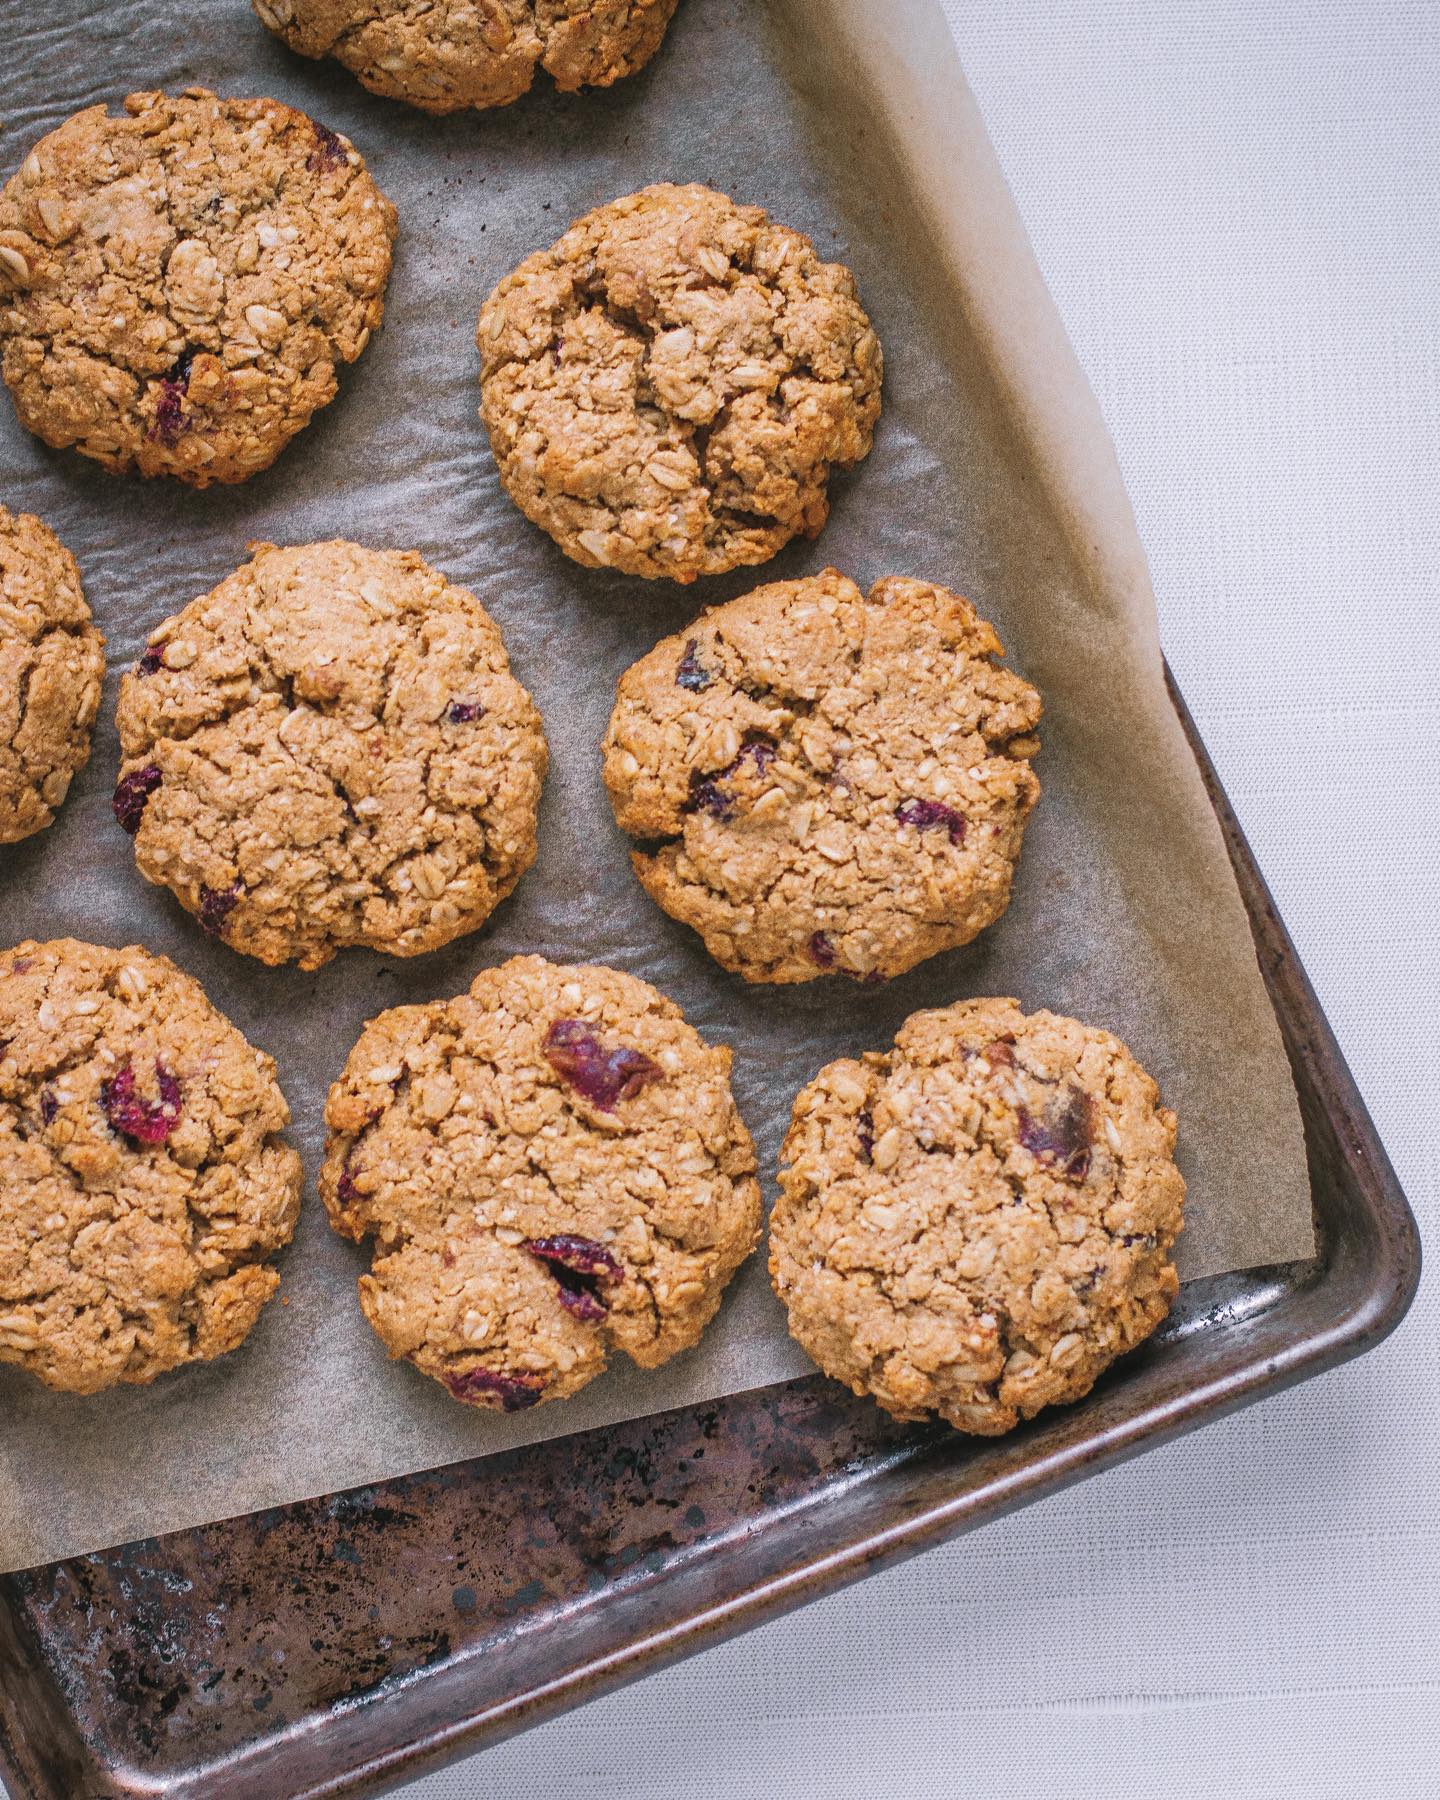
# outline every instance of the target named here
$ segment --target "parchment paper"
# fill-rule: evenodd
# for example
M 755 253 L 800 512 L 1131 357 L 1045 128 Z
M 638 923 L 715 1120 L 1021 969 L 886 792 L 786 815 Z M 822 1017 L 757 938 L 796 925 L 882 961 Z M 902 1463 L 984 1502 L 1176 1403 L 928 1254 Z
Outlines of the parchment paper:
M 545 84 L 511 109 L 438 122 L 368 95 L 337 68 L 293 60 L 236 1 L 7 4 L 9 47 L 0 171 L 10 175 L 34 140 L 79 107 L 159 85 L 279 96 L 352 136 L 401 213 L 401 235 L 384 328 L 333 403 L 265 476 L 206 494 L 119 479 L 31 440 L 0 399 L 0 499 L 45 517 L 77 555 L 112 661 L 94 757 L 54 829 L 0 852 L 0 941 L 63 935 L 160 949 L 201 980 L 216 1003 L 276 1059 L 312 1179 L 325 1093 L 366 1017 L 385 1006 L 459 992 L 477 968 L 523 950 L 628 968 L 676 996 L 699 1031 L 736 1047 L 736 1091 L 769 1179 L 793 1092 L 828 1058 L 886 1044 L 909 1011 L 974 993 L 1009 993 L 1114 1028 L 1154 1073 L 1179 1114 L 1190 1222 L 1178 1256 L 1185 1278 L 1310 1255 L 1314 1244 L 1295 1097 L 1216 826 L 1162 688 L 1153 595 L 1108 438 L 1032 260 L 935 0 L 684 0 L 667 47 L 646 72 L 605 94 L 560 98 Z M 314 975 L 266 969 L 207 940 L 164 892 L 145 886 L 110 815 L 115 684 L 155 623 L 236 567 L 250 538 L 297 542 L 334 535 L 415 549 L 481 595 L 543 712 L 553 752 L 536 866 L 486 929 L 436 955 L 403 963 L 353 951 Z M 635 885 L 602 788 L 598 747 L 620 671 L 704 604 L 833 563 L 864 584 L 886 572 L 931 576 L 970 594 L 1046 697 L 1042 785 L 1012 908 L 982 940 L 885 987 L 752 988 L 721 972 Z M 474 316 L 493 282 L 589 207 L 657 179 L 699 179 L 766 207 L 853 267 L 887 354 L 886 408 L 869 461 L 834 485 L 834 516 L 819 541 L 691 591 L 578 569 L 523 519 L 500 490 L 477 414 Z M 574 1401 L 509 1417 L 464 1409 L 405 1364 L 391 1365 L 359 1313 L 353 1284 L 366 1259 L 329 1233 L 311 1188 L 281 1291 L 245 1348 L 218 1363 L 89 1400 L 50 1394 L 14 1368 L 0 1368 L 0 1567 L 13 1568 L 791 1377 L 809 1366 L 788 1339 L 757 1254 L 700 1349 L 653 1374 L 618 1366 Z

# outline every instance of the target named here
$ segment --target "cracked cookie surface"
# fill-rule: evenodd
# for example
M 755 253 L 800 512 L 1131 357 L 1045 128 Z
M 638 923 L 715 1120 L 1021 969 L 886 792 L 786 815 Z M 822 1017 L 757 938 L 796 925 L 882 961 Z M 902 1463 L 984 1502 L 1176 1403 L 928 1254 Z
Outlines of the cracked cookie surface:
M 0 843 L 16 842 L 48 826 L 90 753 L 91 731 L 98 710 L 105 667 L 103 638 L 93 623 L 73 556 L 41 521 L 30 514 L 13 514 L 0 504 Z
M 797 534 L 817 535 L 828 514 L 827 482 L 832 469 L 847 469 L 867 455 L 880 409 L 882 352 L 846 267 L 820 261 L 809 239 L 706 187 L 661 184 L 614 201 L 581 218 L 554 246 L 527 259 L 495 289 L 479 315 L 482 412 L 502 481 L 520 508 L 578 563 L 683 582 L 766 560 Z
M 781 1194 L 770 1224 L 770 1269 L 794 1336 L 824 1371 L 903 1420 L 938 1414 L 961 1431 L 999 1435 L 1043 1407 L 1081 1398 L 1112 1360 L 1138 1345 L 1165 1317 L 1179 1287 L 1170 1251 L 1183 1225 L 1184 1182 L 1173 1160 L 1176 1124 L 1149 1076 L 1111 1034 L 1047 1012 L 1027 1015 L 1010 999 L 978 999 L 910 1016 L 890 1052 L 831 1063 L 799 1094 L 781 1156 Z
M 172 475 L 195 487 L 242 480 L 267 466 L 336 391 L 336 366 L 356 360 L 381 322 L 396 216 L 349 142 L 287 106 L 265 99 L 222 99 L 201 88 L 173 97 L 157 92 L 132 94 L 118 119 L 98 105 L 77 114 L 34 146 L 0 195 L 0 367 L 22 423 L 52 447 L 73 447 L 114 471 Z
M 835 570 L 770 585 L 708 611 L 632 666 L 621 679 L 604 746 L 604 775 L 619 826 L 642 845 L 631 856 L 641 883 L 666 912 L 696 929 L 717 961 L 751 981 L 792 983 L 839 971 L 861 979 L 897 976 L 927 957 L 967 942 L 1004 912 L 1038 782 L 1030 767 L 1041 704 L 1035 689 L 998 663 L 1000 640 L 963 598 L 935 585 L 890 576 L 865 593 Z
M 762 1213 L 753 1146 L 730 1092 L 731 1051 L 705 1044 L 671 1001 L 635 977 L 597 966 L 566 967 L 527 955 L 478 974 L 468 992 L 448 1001 L 392 1009 L 368 1024 L 327 1101 L 328 1142 L 319 1187 L 335 1230 L 356 1241 L 374 1238 L 372 1270 L 359 1283 L 362 1310 L 392 1356 L 406 1358 L 466 1403 L 511 1410 L 572 1395 L 602 1371 L 613 1348 L 649 1369 L 696 1343 L 719 1306 L 724 1287 L 757 1241 Z
M 333 56 L 373 93 L 406 101 L 431 114 L 507 105 L 526 92 L 542 66 L 563 91 L 610 84 L 639 70 L 658 50 L 679 0 L 252 0 L 261 21 L 295 52 L 314 58 Z
M 134 836 L 137 865 L 148 880 L 169 888 L 210 934 L 263 961 L 317 968 L 350 944 L 410 957 L 478 928 L 529 868 L 536 851 L 536 811 L 548 757 L 540 719 L 528 693 L 511 673 L 499 629 L 477 600 L 411 552 L 374 550 L 336 541 L 289 548 L 252 544 L 252 560 L 152 633 L 148 648 L 122 683 L 118 714 L 123 760 L 114 799 L 116 818 Z
M 199 985 L 168 961 L 134 946 L 119 950 L 59 939 L 0 952 L 0 1362 L 18 1364 L 51 1388 L 88 1394 L 123 1383 L 145 1383 L 183 1363 L 224 1355 L 244 1341 L 280 1279 L 267 1260 L 291 1240 L 300 1209 L 301 1159 L 278 1137 L 290 1118 L 269 1057 L 258 1051 L 210 1004 Z

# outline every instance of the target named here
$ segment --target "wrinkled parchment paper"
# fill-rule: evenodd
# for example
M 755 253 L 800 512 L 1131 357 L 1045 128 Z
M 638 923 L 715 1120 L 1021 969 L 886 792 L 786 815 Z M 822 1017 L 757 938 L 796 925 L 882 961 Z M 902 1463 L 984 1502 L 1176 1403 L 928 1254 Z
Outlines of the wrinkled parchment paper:
M 0 173 L 9 177 L 34 139 L 80 107 L 160 85 L 279 96 L 351 136 L 400 210 L 401 235 L 384 328 L 328 408 L 267 474 L 204 494 L 114 477 L 29 439 L 0 397 L 0 500 L 42 515 L 77 554 L 112 663 L 94 757 L 54 829 L 0 853 L 0 941 L 68 935 L 161 950 L 201 980 L 215 1002 L 276 1059 L 310 1177 L 319 1158 L 323 1097 L 365 1019 L 381 1008 L 458 992 L 481 966 L 523 950 L 627 968 L 676 996 L 699 1031 L 736 1048 L 736 1090 L 769 1180 L 792 1094 L 830 1057 L 885 1045 L 909 1011 L 969 994 L 1007 993 L 1112 1027 L 1131 1044 L 1179 1112 L 1190 1221 L 1178 1255 L 1185 1278 L 1310 1255 L 1310 1212 L 1295 1098 L 1219 836 L 1162 685 L 1153 596 L 1110 444 L 1035 267 L 934 0 L 685 0 L 666 48 L 646 72 L 607 93 L 563 98 L 545 85 L 511 109 L 438 121 L 368 95 L 339 69 L 291 58 L 236 0 L 118 0 L 103 9 L 63 0 L 45 9 L 11 8 Z M 266 969 L 206 939 L 163 891 L 145 886 L 110 815 L 116 682 L 155 624 L 243 561 L 247 539 L 298 542 L 335 535 L 417 550 L 481 595 L 543 713 L 553 753 L 536 866 L 483 933 L 408 963 L 352 951 L 316 974 Z M 697 940 L 654 908 L 633 880 L 603 792 L 598 747 L 619 673 L 702 605 L 832 563 L 864 584 L 888 572 L 934 577 L 972 596 L 1047 701 L 1039 804 L 1010 913 L 978 943 L 878 989 L 825 980 L 797 989 L 751 988 L 709 963 Z M 587 208 L 656 179 L 701 180 L 766 207 L 853 267 L 887 355 L 886 410 L 869 461 L 833 485 L 834 516 L 819 541 L 691 591 L 576 568 L 501 493 L 477 414 L 475 314 L 493 282 Z M 389 1364 L 355 1303 L 364 1256 L 329 1233 L 312 1188 L 276 1301 L 244 1348 L 221 1362 L 92 1399 L 52 1395 L 14 1368 L 0 1368 L 0 1567 L 13 1568 L 735 1391 L 806 1372 L 756 1255 L 700 1348 L 654 1374 L 619 1366 L 573 1401 L 509 1417 L 461 1408 L 406 1364 Z

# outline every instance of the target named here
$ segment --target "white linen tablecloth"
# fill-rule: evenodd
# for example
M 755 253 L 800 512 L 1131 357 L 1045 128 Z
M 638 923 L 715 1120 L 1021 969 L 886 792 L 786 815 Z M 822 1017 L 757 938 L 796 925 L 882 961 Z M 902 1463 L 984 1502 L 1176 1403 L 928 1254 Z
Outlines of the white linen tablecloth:
M 1110 422 L 1153 566 L 1167 652 L 1421 1220 L 1440 1227 L 1440 306 L 1440 7 L 1432 0 L 1198 0 L 945 0 L 964 60 L 1058 305 Z M 1364 1360 L 404 1790 L 407 1800 L 1073 1800 L 1182 1795 L 1188 1800 L 1434 1800 L 1440 1793 L 1440 1374 L 1434 1277 L 1396 1337 Z

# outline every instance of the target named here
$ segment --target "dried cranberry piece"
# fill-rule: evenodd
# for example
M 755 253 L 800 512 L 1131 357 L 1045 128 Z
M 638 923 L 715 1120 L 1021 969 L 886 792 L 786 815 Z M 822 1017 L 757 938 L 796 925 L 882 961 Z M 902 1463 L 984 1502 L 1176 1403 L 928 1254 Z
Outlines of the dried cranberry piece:
M 598 1322 L 608 1316 L 609 1307 L 598 1291 L 599 1284 L 621 1281 L 625 1273 L 617 1259 L 602 1245 L 585 1237 L 563 1234 L 547 1238 L 527 1240 L 523 1246 L 530 1255 L 545 1263 L 548 1272 L 557 1284 L 559 1301 L 573 1316 L 588 1322 Z
M 613 1112 L 618 1101 L 633 1099 L 647 1083 L 661 1079 L 664 1071 L 646 1055 L 628 1046 L 606 1047 L 583 1019 L 558 1019 L 549 1026 L 544 1042 L 544 1052 L 552 1067 L 573 1087 L 601 1110 Z
M 143 679 L 151 676 L 164 666 L 164 646 L 147 646 L 147 648 L 135 664 L 135 674 Z
M 321 172 L 344 165 L 348 159 L 344 143 L 335 131 L 316 121 L 311 121 L 316 145 L 307 158 L 306 167 L 312 172 Z
M 483 716 L 485 711 L 483 704 L 477 701 L 461 700 L 454 700 L 447 706 L 445 718 L 452 723 L 469 723 Z
M 157 1144 L 167 1140 L 179 1123 L 181 1108 L 181 1087 L 177 1078 L 157 1060 L 154 1068 L 161 1100 L 154 1106 L 137 1096 L 133 1067 L 127 1060 L 112 1077 L 100 1084 L 101 1106 L 112 1129 L 140 1143 Z
M 810 938 L 808 946 L 810 956 L 817 965 L 827 969 L 833 967 L 836 961 L 836 951 L 832 941 L 824 931 L 816 931 Z
M 675 678 L 676 684 L 692 692 L 702 692 L 713 683 L 714 677 L 698 659 L 698 640 L 693 638 L 687 641 Z
M 532 1256 L 573 1273 L 611 1282 L 621 1281 L 624 1277 L 623 1266 L 608 1248 L 593 1240 L 572 1234 L 561 1234 L 545 1238 L 526 1240 L 524 1247 Z
M 692 770 L 689 795 L 685 811 L 702 810 L 723 821 L 733 817 L 733 800 L 721 785 L 742 773 L 747 762 L 752 765 L 756 777 L 762 777 L 777 755 L 776 746 L 768 739 L 756 738 L 744 744 L 735 759 L 725 768 L 708 776 Z
M 896 809 L 896 817 L 899 824 L 911 826 L 921 831 L 941 826 L 947 830 L 951 844 L 958 846 L 964 843 L 967 821 L 963 815 L 941 802 L 927 799 L 912 799 L 904 802 Z
M 53 1122 L 58 1113 L 58 1103 L 53 1093 L 48 1088 L 41 1092 L 39 1108 L 42 1123 L 47 1126 Z
M 167 377 L 162 379 L 160 397 L 156 406 L 155 418 L 147 434 L 151 440 L 173 445 L 190 424 L 184 416 L 182 402 L 185 388 Z
M 352 1204 L 359 1196 L 359 1191 L 347 1164 L 342 1170 L 337 1183 L 337 1199 L 341 1204 L 346 1205 Z
M 202 883 L 200 891 L 199 921 L 203 930 L 212 937 L 222 937 L 225 923 L 239 901 L 240 891 L 238 884 L 233 884 L 228 889 L 216 890 Z
M 112 807 L 117 821 L 128 834 L 134 836 L 138 831 L 149 797 L 162 783 L 162 774 L 157 765 L 147 765 L 123 777 L 117 786 L 112 797 Z
M 1019 1135 L 1022 1145 L 1038 1158 L 1058 1163 L 1062 1172 L 1069 1180 L 1082 1181 L 1090 1168 L 1093 1125 L 1093 1104 L 1088 1094 L 1072 1085 L 1037 1119 L 1022 1106 L 1019 1110 Z
M 857 1116 L 857 1134 L 861 1149 L 867 1160 L 871 1160 L 874 1145 L 873 1116 L 870 1110 L 866 1109 Z
M 510 1375 L 482 1367 L 476 1367 L 462 1373 L 448 1374 L 444 1377 L 445 1385 L 456 1399 L 473 1404 L 486 1404 L 492 1397 L 506 1413 L 521 1410 L 537 1404 L 542 1395 L 544 1384 L 542 1377 Z

